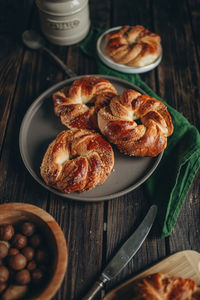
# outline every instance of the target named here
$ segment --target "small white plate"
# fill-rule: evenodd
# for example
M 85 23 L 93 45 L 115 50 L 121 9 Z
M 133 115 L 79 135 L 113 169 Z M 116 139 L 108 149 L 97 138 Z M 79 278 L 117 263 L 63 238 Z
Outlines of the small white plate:
M 157 67 L 161 61 L 162 57 L 162 52 L 158 59 L 154 62 L 146 66 L 142 67 L 132 67 L 121 64 L 116 63 L 106 55 L 104 51 L 105 47 L 105 35 L 110 32 L 113 31 L 118 30 L 123 26 L 119 26 L 110 29 L 105 32 L 98 38 L 97 43 L 97 52 L 99 57 L 102 61 L 105 64 L 115 70 L 125 73 L 133 74 L 140 73 L 144 73 L 153 69 Z

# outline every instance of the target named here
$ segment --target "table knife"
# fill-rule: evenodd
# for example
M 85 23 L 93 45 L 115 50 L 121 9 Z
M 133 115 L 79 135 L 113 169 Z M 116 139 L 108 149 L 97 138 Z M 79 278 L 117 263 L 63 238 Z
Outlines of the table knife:
M 112 279 L 121 272 L 121 271 L 129 262 L 139 249 L 143 243 L 147 236 L 152 226 L 157 213 L 157 205 L 152 205 L 149 210 L 142 222 L 135 231 L 122 246 L 115 255 L 105 268 L 98 279 L 86 295 L 82 300 L 89 300 L 93 299 L 98 292 L 104 287 L 105 283 Z

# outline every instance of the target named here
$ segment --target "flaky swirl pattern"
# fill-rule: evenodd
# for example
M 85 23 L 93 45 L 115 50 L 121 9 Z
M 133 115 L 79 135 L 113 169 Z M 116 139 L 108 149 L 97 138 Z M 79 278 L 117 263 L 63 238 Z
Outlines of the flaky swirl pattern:
M 170 300 L 174 299 L 179 300 L 194 300 L 200 299 L 200 290 L 192 279 L 187 278 L 183 278 L 176 276 L 170 276 L 166 274 L 158 273 L 153 274 L 137 280 L 133 284 L 132 289 L 129 293 L 133 295 L 128 299 L 133 300 Z
M 113 31 L 107 34 L 105 38 L 105 54 L 115 61 L 117 63 L 122 64 L 133 67 L 143 67 L 152 63 L 161 55 L 161 40 L 160 36 L 156 34 L 151 32 L 147 29 L 141 25 L 133 26 L 125 25 L 121 29 Z
M 120 151 L 126 154 L 136 156 L 147 156 L 154 157 L 167 147 L 167 137 L 171 135 L 173 131 L 173 126 L 171 117 L 165 105 L 156 99 L 147 95 L 143 95 L 134 90 L 125 90 L 122 95 L 113 97 L 110 102 L 109 105 L 99 110 L 98 115 L 98 125 L 102 134 L 106 136 L 110 142 L 116 145 Z
M 100 77 L 92 76 L 83 76 L 83 77 L 74 81 L 71 86 L 65 87 L 53 94 L 54 110 L 55 114 L 60 118 L 62 123 L 70 129 L 97 129 L 97 113 L 99 109 L 109 102 L 110 98 L 117 93 L 116 89 L 111 83 L 111 82 Z
M 108 177 L 114 165 L 114 154 L 111 145 L 99 134 L 90 130 L 67 130 L 60 133 L 56 138 L 49 146 L 44 156 L 41 166 L 41 175 L 47 185 L 67 194 L 76 191 L 83 192 L 91 189 L 97 185 L 102 184 Z

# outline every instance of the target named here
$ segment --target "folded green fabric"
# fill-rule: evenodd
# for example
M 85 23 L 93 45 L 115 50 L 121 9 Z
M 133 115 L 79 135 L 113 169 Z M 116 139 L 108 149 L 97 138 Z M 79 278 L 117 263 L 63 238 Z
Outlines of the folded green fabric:
M 174 127 L 174 133 L 168 139 L 168 144 L 165 150 L 161 161 L 158 167 L 150 177 L 144 184 L 148 197 L 152 203 L 156 203 L 158 206 L 158 221 L 160 225 L 160 233 L 163 238 L 170 235 L 176 222 L 183 204 L 196 173 L 200 166 L 200 136 L 198 130 L 187 121 L 183 115 L 178 112 L 160 98 L 143 82 L 138 74 L 125 74 L 111 69 L 103 64 L 98 58 L 96 51 L 96 42 L 100 34 L 105 31 L 101 29 L 92 29 L 87 37 L 81 44 L 81 48 L 84 53 L 96 59 L 97 61 L 99 74 L 115 76 L 129 81 L 142 89 L 149 95 L 163 102 L 167 107 L 170 114 L 171 114 Z

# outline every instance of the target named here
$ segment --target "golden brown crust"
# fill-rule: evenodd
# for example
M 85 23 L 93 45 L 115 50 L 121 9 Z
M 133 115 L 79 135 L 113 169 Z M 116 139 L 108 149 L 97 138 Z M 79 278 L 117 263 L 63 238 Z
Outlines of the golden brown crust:
M 146 95 L 142 95 L 134 90 L 125 90 L 121 96 L 114 96 L 110 101 L 109 105 L 99 110 L 98 115 L 98 125 L 102 134 L 106 136 L 111 143 L 116 144 L 120 151 L 126 154 L 136 156 L 150 156 L 152 157 L 157 155 L 167 147 L 167 137 L 173 133 L 173 126 L 171 117 L 165 105 L 161 102 L 152 97 Z M 140 120 L 142 124 L 137 124 L 135 120 Z
M 109 81 L 99 77 L 93 76 L 85 76 L 81 78 L 74 81 L 70 87 L 66 87 L 60 90 L 53 94 L 54 110 L 56 115 L 60 117 L 62 123 L 70 129 L 97 129 L 97 119 L 96 115 L 99 108 L 104 106 L 110 99 L 113 96 L 117 94 L 117 92 L 115 88 Z M 104 102 L 102 100 L 102 95 L 106 96 L 103 98 Z M 101 105 L 99 104 L 101 101 Z
M 87 130 L 67 130 L 60 133 L 56 138 L 49 146 L 44 156 L 41 166 L 41 175 L 46 184 L 64 193 L 70 193 L 76 191 L 82 192 L 94 188 L 95 186 L 104 182 L 110 174 L 114 164 L 114 156 L 112 148 L 108 142 L 103 139 L 101 135 L 93 131 Z
M 171 277 L 167 275 L 159 273 L 157 273 L 138 280 L 134 282 L 133 287 L 131 300 L 185 300 L 200 299 L 195 297 L 199 296 L 199 290 L 197 290 L 196 284 L 193 280 L 189 279 L 184 279 L 180 277 Z
M 161 54 L 161 39 L 159 35 L 152 33 L 147 29 L 141 25 L 133 26 L 125 25 L 121 29 L 108 33 L 105 38 L 105 51 L 106 55 L 113 59 L 117 63 L 126 65 L 134 67 L 142 67 L 150 64 L 154 62 Z

